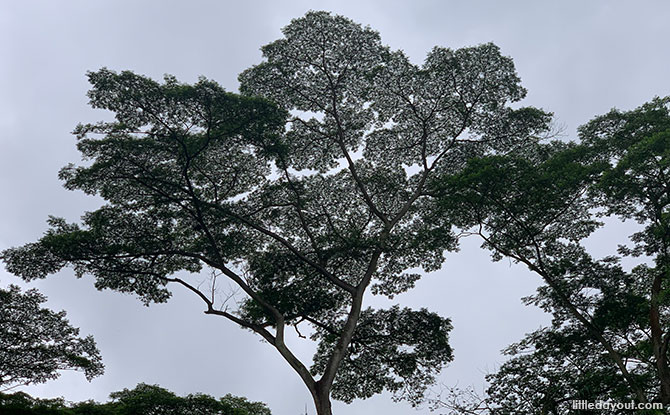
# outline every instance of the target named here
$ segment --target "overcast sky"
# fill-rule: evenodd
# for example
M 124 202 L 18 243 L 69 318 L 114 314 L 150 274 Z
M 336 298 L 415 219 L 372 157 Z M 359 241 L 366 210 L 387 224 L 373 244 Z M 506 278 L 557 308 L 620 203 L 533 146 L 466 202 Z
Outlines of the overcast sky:
M 101 201 L 62 188 L 56 174 L 62 165 L 80 160 L 71 131 L 77 123 L 98 121 L 107 115 L 87 107 L 85 72 L 105 67 L 116 70 L 127 69 L 159 79 L 166 72 L 185 82 L 194 82 L 200 74 L 217 81 L 230 91 L 237 91 L 237 74 L 261 60 L 259 47 L 281 37 L 280 28 L 311 9 L 332 11 L 380 31 L 383 43 L 406 52 L 417 64 L 434 45 L 458 48 L 492 41 L 513 59 L 528 94 L 523 103 L 554 112 L 557 124 L 563 126 L 565 138 L 574 138 L 578 126 L 611 108 L 632 109 L 656 96 L 670 95 L 670 1 L 389 1 L 135 1 L 0 1 L 0 250 L 39 239 L 46 226 L 47 214 L 61 216 L 75 222 L 84 210 L 95 209 Z M 105 375 L 88 383 L 80 373 L 65 373 L 59 380 L 23 389 L 36 396 L 105 400 L 110 392 L 142 382 L 156 383 L 180 394 L 203 392 L 218 396 L 229 393 L 267 402 L 275 415 L 295 415 L 314 410 L 306 388 L 273 348 L 223 319 L 204 315 L 198 300 L 179 290 L 167 304 L 144 307 L 133 297 L 109 291 L 97 292 L 91 278 L 75 279 L 70 269 L 43 281 L 26 284 L 0 269 L 0 287 L 13 283 L 38 288 L 49 297 L 49 307 L 66 310 L 72 324 L 95 336 L 107 367 Z M 521 305 L 520 297 L 531 294 L 540 281 L 520 267 L 506 261 L 491 264 L 488 254 L 479 250 L 477 240 L 468 240 L 460 253 L 448 255 L 443 269 L 424 277 L 413 291 L 395 298 L 404 305 L 428 308 L 452 319 L 455 361 L 441 373 L 442 384 L 482 387 L 484 374 L 493 370 L 504 360 L 499 350 L 549 320 L 539 310 Z M 386 394 L 350 405 L 335 404 L 334 413 L 354 415 L 415 413 L 408 405 L 392 403 Z M 621 239 L 620 230 L 593 238 L 593 249 L 605 255 Z M 309 346 L 298 346 L 303 360 L 310 362 Z

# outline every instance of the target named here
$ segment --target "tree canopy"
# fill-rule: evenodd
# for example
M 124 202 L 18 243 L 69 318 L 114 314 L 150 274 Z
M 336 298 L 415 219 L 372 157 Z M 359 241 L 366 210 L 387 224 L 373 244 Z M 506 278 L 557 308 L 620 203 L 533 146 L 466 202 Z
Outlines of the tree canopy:
M 580 128 L 580 143 L 542 143 L 529 153 L 472 160 L 462 172 L 436 183 L 436 191 L 449 194 L 441 205 L 446 212 L 460 212 L 460 226 L 469 227 L 484 239 L 484 246 L 492 250 L 495 259 L 508 257 L 524 264 L 546 282 L 527 302 L 538 305 L 553 315 L 552 326 L 532 333 L 506 351 L 513 357 L 490 376 L 486 410 L 498 414 L 568 414 L 573 400 L 661 403 L 666 406 L 670 403 L 670 370 L 668 364 L 670 311 L 667 293 L 670 280 L 668 261 L 670 234 L 668 210 L 670 206 L 670 98 L 658 98 L 632 111 L 615 110 L 596 118 Z M 608 256 L 597 260 L 588 252 L 586 239 L 603 224 L 600 217 L 609 217 L 607 226 L 616 226 L 626 219 L 636 219 L 640 229 Z M 622 266 L 624 257 L 632 266 Z
M 425 309 L 413 310 L 396 305 L 387 310 L 362 307 L 365 292 L 392 297 L 413 287 L 421 271 L 440 269 L 444 252 L 458 247 L 450 216 L 440 208 L 443 195 L 430 186 L 437 178 L 461 172 L 473 157 L 521 152 L 547 131 L 550 114 L 534 108 L 509 106 L 526 95 L 512 63 L 493 43 L 456 50 L 436 46 L 421 65 L 413 64 L 405 54 L 382 45 L 378 32 L 327 12 L 310 12 L 283 28 L 284 37 L 262 48 L 265 61 L 240 74 L 242 96 L 229 93 L 205 78 L 190 86 L 167 76 L 163 84 L 130 72 L 116 73 L 105 68 L 89 74 L 91 106 L 113 111 L 116 121 L 77 126 L 78 148 L 89 163 L 60 170 L 66 188 L 101 196 L 107 202 L 100 209 L 85 214 L 79 224 L 51 217 L 49 231 L 37 242 L 2 252 L 8 270 L 28 280 L 44 277 L 70 265 L 78 276 L 93 274 L 96 287 L 134 293 L 146 303 L 167 301 L 170 286 L 181 285 L 201 298 L 208 314 L 221 316 L 260 335 L 279 352 L 307 385 L 320 415 L 330 414 L 330 395 L 347 402 L 389 390 L 398 398 L 419 402 L 438 371 L 453 358 L 448 339 L 451 321 Z M 318 343 L 311 369 L 297 358 L 285 343 L 286 327 L 310 325 L 310 338 Z M 240 289 L 237 305 L 220 300 L 220 278 L 232 280 Z M 211 290 L 202 290 L 191 275 L 209 271 Z
M 82 402 L 72 403 L 66 402 L 62 398 L 50 399 L 37 399 L 21 392 L 10 394 L 0 394 L 0 410 L 4 413 L 10 413 L 16 415 L 164 415 L 271 415 L 270 411 L 263 402 L 250 402 L 245 398 L 228 394 L 219 399 L 205 394 L 190 394 L 184 397 L 178 396 L 172 392 L 157 385 L 150 385 L 141 383 L 132 389 L 126 389 L 110 393 L 110 402 L 100 403 L 91 400 Z
M 23 292 L 18 286 L 11 285 L 6 289 L 0 289 L 0 390 L 7 390 L 17 386 L 44 382 L 59 377 L 62 370 L 77 370 L 83 372 L 88 380 L 103 373 L 104 369 L 100 354 L 92 337 L 79 338 L 79 329 L 71 326 L 64 311 L 55 312 L 41 306 L 47 298 L 34 289 Z

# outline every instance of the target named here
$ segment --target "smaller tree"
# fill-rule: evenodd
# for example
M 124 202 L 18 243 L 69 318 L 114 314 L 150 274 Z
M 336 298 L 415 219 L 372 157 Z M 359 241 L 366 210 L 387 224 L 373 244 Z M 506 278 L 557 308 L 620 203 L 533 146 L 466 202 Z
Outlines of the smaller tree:
M 157 385 L 150 385 L 141 383 L 132 389 L 125 389 L 110 394 L 111 401 L 106 403 L 99 403 L 92 400 L 75 403 L 66 402 L 63 398 L 49 399 L 34 398 L 22 392 L 11 394 L 0 394 L 0 413 L 18 415 L 272 415 L 269 409 L 263 402 L 252 402 L 243 397 L 235 396 L 228 394 L 221 398 L 217 399 L 209 395 L 197 393 L 181 397 Z
M 96 412 L 92 411 L 82 412 L 70 412 L 63 398 L 45 399 L 34 398 L 23 392 L 18 392 L 10 394 L 0 393 L 0 413 L 4 414 L 21 415 L 72 415 L 80 413 L 88 415 L 106 415 L 110 412 Z
M 15 386 L 46 382 L 48 380 L 58 378 L 60 370 L 82 370 L 88 380 L 103 373 L 104 367 L 94 340 L 91 336 L 83 338 L 79 337 L 79 329 L 71 326 L 64 311 L 56 312 L 40 306 L 47 298 L 34 289 L 22 293 L 18 286 L 10 285 L 8 289 L 0 289 L 0 390 L 7 390 Z
M 190 394 L 184 397 L 178 396 L 174 393 L 157 385 L 151 385 L 140 383 L 134 388 L 111 393 L 109 397 L 113 400 L 106 405 L 116 410 L 119 415 L 149 414 L 189 415 L 193 414 L 206 415 L 272 415 L 269 409 L 263 402 L 252 402 L 243 397 L 239 397 L 228 394 L 218 400 L 210 395 L 202 394 Z

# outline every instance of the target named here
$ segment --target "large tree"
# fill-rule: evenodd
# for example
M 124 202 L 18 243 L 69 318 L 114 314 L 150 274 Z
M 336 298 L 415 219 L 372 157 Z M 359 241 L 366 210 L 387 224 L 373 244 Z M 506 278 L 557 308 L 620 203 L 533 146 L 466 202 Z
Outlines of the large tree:
M 533 333 L 507 351 L 514 357 L 491 376 L 488 402 L 495 413 L 570 413 L 571 400 L 606 400 L 670 403 L 670 374 L 668 348 L 670 341 L 670 158 L 670 98 L 656 99 L 633 111 L 614 110 L 580 127 L 580 144 L 555 142 L 538 146 L 521 154 L 475 159 L 460 173 L 435 182 L 436 193 L 445 193 L 443 208 L 448 212 L 459 212 L 459 224 L 484 238 L 484 246 L 492 250 L 496 259 L 506 256 L 524 264 L 547 283 L 526 301 L 540 306 L 553 315 L 552 326 Z M 600 226 L 618 228 L 622 222 L 616 220 L 637 220 L 640 229 L 621 242 L 619 249 L 603 259 L 596 259 L 588 252 L 586 239 Z M 606 224 L 597 219 L 609 216 Z
M 82 225 L 51 218 L 51 228 L 40 241 L 2 253 L 9 271 L 26 279 L 41 278 L 71 264 L 78 275 L 94 274 L 97 287 L 133 292 L 147 303 L 165 301 L 169 296 L 168 285 L 182 285 L 203 300 L 207 314 L 220 316 L 258 334 L 279 352 L 305 383 L 320 415 L 331 414 L 330 396 L 348 402 L 387 390 L 416 403 L 439 370 L 453 358 L 448 342 L 449 320 L 428 311 L 396 307 L 385 309 L 363 308 L 365 292 L 392 297 L 413 287 L 421 269 L 432 272 L 442 265 L 444 251 L 457 248 L 450 218 L 437 213 L 437 200 L 426 186 L 434 176 L 460 171 L 469 158 L 518 151 L 547 129 L 548 114 L 533 108 L 511 109 L 507 104 L 525 97 L 512 62 L 491 44 L 457 50 L 435 47 L 422 65 L 412 64 L 406 55 L 383 46 L 377 33 L 345 18 L 322 12 L 311 12 L 282 29 L 285 37 L 262 48 L 266 60 L 240 75 L 242 97 L 228 94 L 212 81 L 203 80 L 190 87 L 168 77 L 163 85 L 129 72 L 118 74 L 105 69 L 89 74 L 91 105 L 113 111 L 117 121 L 77 127 L 78 147 L 90 164 L 60 171 L 66 187 L 100 195 L 108 204 L 83 216 Z M 291 325 L 302 338 L 299 326 L 310 325 L 309 337 L 318 343 L 311 369 L 294 355 L 286 341 Z M 215 294 L 218 278 L 228 278 L 241 289 L 236 304 L 221 304 Z M 211 273 L 210 291 L 202 289 L 190 275 L 206 270 Z
M 83 371 L 88 380 L 103 373 L 104 366 L 94 340 L 91 336 L 83 338 L 79 336 L 79 329 L 70 324 L 64 311 L 56 312 L 41 306 L 47 298 L 34 289 L 23 292 L 18 286 L 11 285 L 6 289 L 0 289 L 0 390 L 7 390 L 18 386 L 44 382 L 59 377 L 61 370 L 74 370 Z

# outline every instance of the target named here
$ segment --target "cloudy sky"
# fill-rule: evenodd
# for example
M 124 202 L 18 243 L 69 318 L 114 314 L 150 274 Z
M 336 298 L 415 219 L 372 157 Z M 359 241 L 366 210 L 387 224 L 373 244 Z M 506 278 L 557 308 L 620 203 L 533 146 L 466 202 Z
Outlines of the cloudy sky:
M 333 11 L 380 31 L 384 43 L 406 52 L 417 64 L 434 45 L 455 48 L 493 41 L 512 58 L 529 94 L 524 102 L 553 112 L 567 139 L 575 137 L 576 127 L 611 108 L 632 109 L 656 96 L 670 95 L 670 3 L 666 1 L 421 1 L 251 1 L 243 2 L 209 1 L 0 1 L 0 249 L 32 242 L 45 231 L 47 214 L 61 216 L 75 222 L 83 211 L 98 207 L 100 200 L 64 190 L 56 177 L 60 167 L 79 158 L 71 131 L 77 123 L 98 121 L 107 115 L 87 107 L 85 72 L 105 67 L 116 70 L 129 69 L 158 79 L 168 72 L 184 82 L 194 82 L 200 74 L 215 80 L 231 91 L 236 91 L 238 73 L 261 60 L 259 47 L 280 37 L 280 28 L 311 9 Z M 296 415 L 312 408 L 310 397 L 297 376 L 270 346 L 222 319 L 202 314 L 202 305 L 186 293 L 177 290 L 169 303 L 144 307 L 135 298 L 110 291 L 96 292 L 90 278 L 75 279 L 69 269 L 46 280 L 26 284 L 0 269 L 0 287 L 13 283 L 37 287 L 48 296 L 50 308 L 67 310 L 71 322 L 96 338 L 107 368 L 105 375 L 88 383 L 80 373 L 65 373 L 59 380 L 24 389 L 37 397 L 62 396 L 69 400 L 105 400 L 110 392 L 142 382 L 155 383 L 179 393 L 203 392 L 218 396 L 230 393 L 266 402 L 276 415 Z M 505 261 L 491 264 L 487 253 L 479 250 L 477 240 L 465 240 L 460 254 L 448 255 L 443 269 L 423 278 L 412 292 L 395 298 L 406 306 L 426 307 L 452 318 L 455 361 L 441 373 L 442 384 L 482 387 L 484 374 L 494 370 L 503 360 L 499 350 L 549 320 L 538 310 L 523 306 L 518 298 L 531 294 L 540 281 L 520 267 Z M 335 413 L 358 415 L 374 413 L 401 414 L 415 413 L 407 405 L 392 403 L 387 394 L 349 405 L 335 404 Z M 591 241 L 595 252 L 606 254 L 620 239 L 618 232 L 597 234 Z M 310 360 L 309 346 L 297 346 L 306 361 Z

